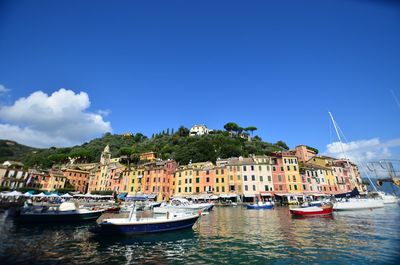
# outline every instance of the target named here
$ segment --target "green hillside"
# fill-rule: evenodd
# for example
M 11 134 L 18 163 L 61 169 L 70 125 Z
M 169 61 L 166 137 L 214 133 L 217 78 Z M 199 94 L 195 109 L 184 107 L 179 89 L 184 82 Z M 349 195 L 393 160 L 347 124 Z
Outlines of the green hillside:
M 0 140 L 0 161 L 11 160 L 15 160 L 23 162 L 27 167 L 38 166 L 47 168 L 55 164 L 68 162 L 68 157 L 79 157 L 78 162 L 95 162 L 99 161 L 101 153 L 106 145 L 110 146 L 113 157 L 124 155 L 134 162 L 138 161 L 138 154 L 143 152 L 154 151 L 161 159 L 174 159 L 181 164 L 186 164 L 190 161 L 194 162 L 207 161 L 211 161 L 215 162 L 217 158 L 226 158 L 234 156 L 247 156 L 250 154 L 262 155 L 288 148 L 284 142 L 280 141 L 274 144 L 262 141 L 260 137 L 254 136 L 250 142 L 246 137 L 248 134 L 231 130 L 227 131 L 214 131 L 208 135 L 188 137 L 188 128 L 180 127 L 176 133 L 169 133 L 169 129 L 160 133 L 156 134 L 149 138 L 140 133 L 137 133 L 131 136 L 115 135 L 108 133 L 101 137 L 79 146 L 60 148 L 53 147 L 44 149 L 33 148 L 21 145 L 11 141 Z M 9 142 L 14 144 L 7 144 Z

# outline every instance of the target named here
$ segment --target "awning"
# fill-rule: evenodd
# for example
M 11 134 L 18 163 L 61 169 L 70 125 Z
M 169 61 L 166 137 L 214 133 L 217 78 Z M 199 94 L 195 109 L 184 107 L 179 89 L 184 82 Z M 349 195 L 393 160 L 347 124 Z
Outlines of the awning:
M 157 196 L 157 194 L 151 194 L 146 197 L 149 199 L 155 199 Z
M 221 194 L 220 193 L 219 198 L 235 198 L 239 195 L 233 194 Z
M 260 192 L 260 195 L 263 196 L 273 196 L 273 192 Z
M 253 194 L 244 194 L 243 196 L 247 198 L 252 198 L 257 197 Z
M 280 196 L 291 196 L 298 197 L 302 197 L 305 195 L 303 194 L 288 193 L 275 193 L 275 195 Z
M 124 199 L 127 201 L 143 201 L 147 200 L 148 196 L 147 198 L 147 195 L 137 195 L 135 196 L 128 196 Z
M 127 195 L 129 193 L 124 192 L 117 195 L 118 200 L 119 199 L 124 199 Z

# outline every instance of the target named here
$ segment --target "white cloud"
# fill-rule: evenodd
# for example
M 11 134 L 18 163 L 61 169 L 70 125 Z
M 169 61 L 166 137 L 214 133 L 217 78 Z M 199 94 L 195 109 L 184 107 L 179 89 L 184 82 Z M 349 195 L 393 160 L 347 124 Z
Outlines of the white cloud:
M 374 138 L 368 139 L 354 141 L 347 143 L 343 143 L 343 148 L 348 158 L 354 162 L 362 162 L 362 163 L 370 161 L 383 159 L 392 157 L 393 148 L 400 147 L 400 139 L 393 139 L 385 142 L 381 142 L 379 138 Z M 324 154 L 335 157 L 340 158 L 344 157 L 341 147 L 340 142 L 334 142 L 327 145 L 327 149 Z
M 14 140 L 20 143 L 37 147 L 60 146 L 68 146 L 81 143 L 101 134 L 112 131 L 110 122 L 104 121 L 102 116 L 98 114 L 89 112 L 90 102 L 88 94 L 84 92 L 76 93 L 71 90 L 61 89 L 49 95 L 39 90 L 25 98 L 21 98 L 15 101 L 13 105 L 0 107 L 0 138 Z
M 10 89 L 6 88 L 4 85 L 0 84 L 0 95 L 3 94 L 4 94 L 10 91 Z

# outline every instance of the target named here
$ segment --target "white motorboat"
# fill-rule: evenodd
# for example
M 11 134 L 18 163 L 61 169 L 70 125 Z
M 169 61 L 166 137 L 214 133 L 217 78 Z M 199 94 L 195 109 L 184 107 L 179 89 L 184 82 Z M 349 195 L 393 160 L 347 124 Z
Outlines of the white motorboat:
M 156 213 L 164 214 L 168 212 L 179 212 L 198 211 L 208 211 L 212 209 L 214 205 L 215 204 L 207 203 L 201 203 L 195 204 L 190 202 L 186 199 L 180 198 L 175 198 L 170 201 L 172 202 L 168 204 L 164 202 L 158 207 L 153 207 L 153 212 Z
M 335 202 L 334 203 L 333 210 L 338 211 L 345 211 L 360 210 L 371 209 L 380 208 L 384 207 L 384 203 L 382 199 L 361 198 L 344 198 Z

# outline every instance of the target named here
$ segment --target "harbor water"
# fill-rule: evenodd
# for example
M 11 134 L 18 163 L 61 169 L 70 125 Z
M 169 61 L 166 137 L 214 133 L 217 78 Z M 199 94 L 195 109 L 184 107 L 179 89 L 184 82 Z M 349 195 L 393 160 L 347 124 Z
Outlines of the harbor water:
M 396 264 L 400 259 L 400 206 L 392 205 L 381 209 L 334 213 L 333 217 L 325 218 L 320 217 L 301 219 L 291 217 L 287 207 L 278 207 L 272 210 L 250 210 L 240 207 L 217 207 L 208 215 L 202 216 L 200 221 L 191 229 L 173 232 L 140 236 L 126 236 L 104 237 L 92 234 L 87 230 L 94 223 L 53 225 L 20 224 L 7 217 L 5 213 L 0 213 L 0 264 L 364 264 L 368 263 L 381 264 Z

